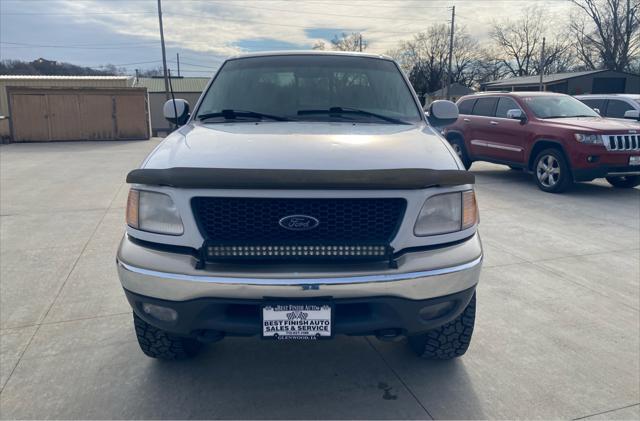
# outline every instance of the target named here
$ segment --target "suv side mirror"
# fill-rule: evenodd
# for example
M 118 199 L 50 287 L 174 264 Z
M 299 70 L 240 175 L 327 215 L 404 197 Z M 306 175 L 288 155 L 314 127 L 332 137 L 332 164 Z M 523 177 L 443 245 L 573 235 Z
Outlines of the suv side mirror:
M 519 120 L 523 123 L 526 119 L 526 116 L 521 109 L 511 109 L 507 111 L 507 118 L 512 119 Z
M 601 115 L 601 112 L 599 108 L 593 108 L 594 111 L 599 115 Z
M 166 120 L 173 124 L 181 125 L 185 124 L 189 117 L 189 112 L 190 108 L 189 104 L 186 100 L 180 99 L 172 99 L 164 103 L 163 109 L 163 113 Z
M 638 110 L 629 110 L 624 113 L 624 118 L 627 119 L 631 119 L 640 121 L 640 111 Z
M 430 104 L 427 117 L 430 124 L 435 127 L 444 126 L 452 124 L 458 119 L 459 113 L 457 105 L 451 101 L 443 100 L 437 100 Z

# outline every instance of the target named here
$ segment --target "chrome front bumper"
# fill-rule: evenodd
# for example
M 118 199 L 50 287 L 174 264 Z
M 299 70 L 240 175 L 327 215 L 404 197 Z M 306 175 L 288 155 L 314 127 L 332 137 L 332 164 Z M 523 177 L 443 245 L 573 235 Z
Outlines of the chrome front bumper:
M 329 271 L 325 268 L 292 267 L 286 272 L 275 266 L 247 267 L 214 271 L 195 270 L 193 256 L 155 250 L 138 245 L 125 236 L 121 242 L 117 257 L 118 272 L 123 287 L 133 293 L 165 300 L 180 301 L 206 297 L 252 299 L 261 299 L 265 297 L 299 298 L 320 297 L 347 298 L 385 296 L 421 300 L 448 295 L 472 288 L 478 283 L 482 260 L 482 250 L 479 235 L 475 235 L 468 240 L 451 246 L 418 252 L 407 253 L 397 258 L 398 268 L 393 269 L 386 267 L 363 270 L 361 266 L 353 267 L 346 265 Z

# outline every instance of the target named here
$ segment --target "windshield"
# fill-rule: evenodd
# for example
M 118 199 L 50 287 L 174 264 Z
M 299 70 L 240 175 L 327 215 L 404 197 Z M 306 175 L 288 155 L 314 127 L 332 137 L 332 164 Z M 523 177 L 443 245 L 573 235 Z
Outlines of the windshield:
M 523 98 L 525 102 L 529 107 L 536 117 L 544 119 L 555 118 L 586 117 L 600 117 L 595 111 L 580 101 L 570 96 L 533 96 Z
M 261 115 L 296 121 L 336 121 L 386 123 L 419 122 L 422 116 L 400 71 L 392 61 L 363 57 L 320 55 L 284 55 L 236 59 L 226 62 L 207 91 L 198 110 L 196 118 L 211 123 L 228 121 L 231 115 L 234 121 L 249 121 L 262 120 Z

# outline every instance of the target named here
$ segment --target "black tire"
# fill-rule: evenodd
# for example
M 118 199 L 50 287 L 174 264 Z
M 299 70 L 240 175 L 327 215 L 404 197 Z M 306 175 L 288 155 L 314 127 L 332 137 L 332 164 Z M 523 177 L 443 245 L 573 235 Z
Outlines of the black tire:
M 448 140 L 449 142 L 467 170 L 470 168 L 473 162 L 469 157 L 463 140 L 458 137 L 453 137 Z
M 440 360 L 447 360 L 459 357 L 465 354 L 470 344 L 475 322 L 476 298 L 475 292 L 464 311 L 454 320 L 438 328 L 419 335 L 409 336 L 409 345 L 417 355 L 425 359 Z
M 631 176 L 618 176 L 606 177 L 606 180 L 613 186 L 617 188 L 632 188 L 640 185 L 640 176 L 636 175 Z
M 537 155 L 534 161 L 532 170 L 536 183 L 541 190 L 551 193 L 560 193 L 566 191 L 573 183 L 573 179 L 570 168 L 562 152 L 557 149 L 550 148 L 542 151 Z M 544 168 L 550 168 L 549 172 Z
M 181 337 L 174 335 L 150 325 L 134 313 L 133 315 L 135 330 L 139 345 L 142 351 L 149 357 L 166 360 L 177 360 L 189 358 L 195 356 L 203 345 L 195 339 Z

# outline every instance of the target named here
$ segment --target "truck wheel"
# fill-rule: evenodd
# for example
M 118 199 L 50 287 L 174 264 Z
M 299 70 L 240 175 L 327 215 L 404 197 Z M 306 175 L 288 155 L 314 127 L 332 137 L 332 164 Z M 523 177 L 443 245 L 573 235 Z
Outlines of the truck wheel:
M 640 176 L 634 175 L 636 176 L 618 176 L 606 177 L 606 180 L 613 186 L 619 188 L 632 188 L 640 185 Z
M 472 166 L 472 162 L 468 156 L 463 140 L 457 137 L 455 137 L 448 140 L 454 150 L 462 162 L 464 166 L 467 170 Z
M 167 360 L 176 360 L 189 358 L 195 356 L 202 346 L 202 343 L 190 338 L 179 337 L 157 328 L 149 324 L 135 314 L 133 314 L 135 330 L 139 345 L 142 351 L 149 357 Z
M 419 335 L 409 336 L 409 344 L 416 354 L 425 359 L 442 360 L 447 360 L 459 357 L 465 354 L 470 344 L 475 322 L 476 294 L 474 293 L 469 303 L 463 312 L 454 320 L 438 328 Z
M 539 153 L 535 159 L 533 167 L 535 180 L 539 188 L 545 192 L 554 193 L 559 193 L 568 189 L 573 183 L 571 172 L 569 167 L 562 153 L 556 149 L 546 149 Z

